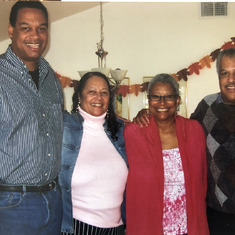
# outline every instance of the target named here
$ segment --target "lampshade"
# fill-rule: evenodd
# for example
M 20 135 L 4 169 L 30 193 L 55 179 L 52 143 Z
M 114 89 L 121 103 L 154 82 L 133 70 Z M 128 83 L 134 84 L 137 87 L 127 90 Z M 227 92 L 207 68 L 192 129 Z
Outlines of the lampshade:
M 111 70 L 111 68 L 101 67 L 97 67 L 99 68 L 92 68 L 91 70 L 94 72 L 99 72 L 103 73 L 106 77 L 108 77 Z
M 89 70 L 85 70 L 81 71 L 78 71 L 78 72 L 80 76 L 81 77 L 87 73 L 91 71 Z
M 112 79 L 114 79 L 116 81 L 121 82 L 125 77 L 128 70 L 124 70 L 116 69 L 117 70 L 112 70 L 110 71 Z

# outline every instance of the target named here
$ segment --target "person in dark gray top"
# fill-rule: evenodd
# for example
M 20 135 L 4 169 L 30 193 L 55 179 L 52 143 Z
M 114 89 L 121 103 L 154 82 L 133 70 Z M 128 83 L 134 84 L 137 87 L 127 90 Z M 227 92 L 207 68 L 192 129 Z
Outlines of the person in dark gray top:
M 218 93 L 208 95 L 202 99 L 195 110 L 191 115 L 191 118 L 199 121 L 203 128 L 205 133 L 207 144 L 208 181 L 207 200 L 207 215 L 210 232 L 211 235 L 235 235 L 235 48 L 230 48 L 224 50 L 219 53 L 216 63 L 216 66 L 219 80 L 220 92 Z
M 12 42 L 9 46 L 4 54 L 0 55 L 0 222 L 0 234 L 14 235 L 18 234 L 27 235 L 39 234 L 46 235 L 55 235 L 60 233 L 62 210 L 61 194 L 58 190 L 57 177 L 59 173 L 61 158 L 63 97 L 61 85 L 53 70 L 45 59 L 41 57 L 47 46 L 48 40 L 48 15 L 47 10 L 41 2 L 19 1 L 14 4 L 11 10 L 8 32 Z

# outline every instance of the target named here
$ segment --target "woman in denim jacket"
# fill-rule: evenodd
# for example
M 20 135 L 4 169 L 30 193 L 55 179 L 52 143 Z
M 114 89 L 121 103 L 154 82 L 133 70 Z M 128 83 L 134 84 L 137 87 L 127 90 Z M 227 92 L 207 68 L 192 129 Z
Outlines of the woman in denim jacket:
M 87 234 L 91 235 L 100 233 L 105 234 L 124 234 L 125 208 L 120 209 L 124 204 L 124 197 L 128 170 L 123 133 L 124 125 L 123 121 L 117 118 L 114 112 L 113 105 L 113 98 L 108 79 L 102 73 L 96 72 L 89 72 L 81 78 L 73 96 L 73 104 L 72 115 L 65 111 L 64 118 L 64 126 L 62 152 L 62 161 L 61 172 L 59 176 L 59 180 L 62 192 L 63 206 L 62 234 L 75 234 L 80 235 Z

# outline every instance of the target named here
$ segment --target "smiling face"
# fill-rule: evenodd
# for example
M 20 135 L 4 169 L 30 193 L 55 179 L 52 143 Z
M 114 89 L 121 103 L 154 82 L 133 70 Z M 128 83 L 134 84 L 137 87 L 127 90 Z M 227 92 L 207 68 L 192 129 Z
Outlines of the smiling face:
M 103 114 L 107 111 L 109 103 L 109 100 L 110 96 L 108 86 L 106 82 L 102 77 L 94 76 L 87 80 L 86 84 L 82 92 L 82 94 L 80 98 L 80 107 L 86 112 L 91 115 L 95 116 L 99 116 Z
M 12 40 L 12 49 L 15 54 L 24 62 L 30 71 L 34 71 L 37 67 L 38 60 L 46 48 L 48 41 L 48 24 L 44 14 L 41 10 L 32 8 L 23 8 L 18 11 L 18 13 L 15 27 L 9 24 L 8 31 L 9 35 Z
M 232 57 L 224 56 L 221 61 L 220 68 L 219 79 L 219 83 L 223 101 L 228 104 L 235 105 L 235 57 Z
M 151 101 L 153 100 L 149 99 L 149 107 L 150 111 L 154 118 L 155 122 L 161 121 L 165 121 L 169 120 L 174 119 L 174 117 L 175 113 L 180 101 L 180 97 L 176 97 L 173 101 L 164 101 L 163 96 L 160 101 Z M 169 95 L 175 95 L 174 91 L 171 85 L 167 83 L 157 82 L 153 85 L 149 95 L 151 96 L 152 95 L 164 96 Z

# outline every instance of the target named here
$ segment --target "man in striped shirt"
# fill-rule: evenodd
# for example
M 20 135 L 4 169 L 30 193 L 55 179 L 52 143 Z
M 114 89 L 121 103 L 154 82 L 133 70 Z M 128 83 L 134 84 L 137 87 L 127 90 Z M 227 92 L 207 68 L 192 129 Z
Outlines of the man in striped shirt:
M 62 209 L 61 195 L 58 190 L 57 179 L 60 168 L 61 145 L 62 139 L 62 113 L 63 105 L 62 90 L 59 81 L 54 72 L 45 59 L 41 57 L 47 46 L 48 40 L 48 15 L 47 10 L 41 2 L 20 1 L 15 3 L 11 10 L 8 32 L 12 42 L 4 54 L 0 55 L 0 234 L 14 235 L 18 234 L 23 235 L 32 235 L 36 234 L 49 235 L 53 235 L 60 234 L 60 229 Z

